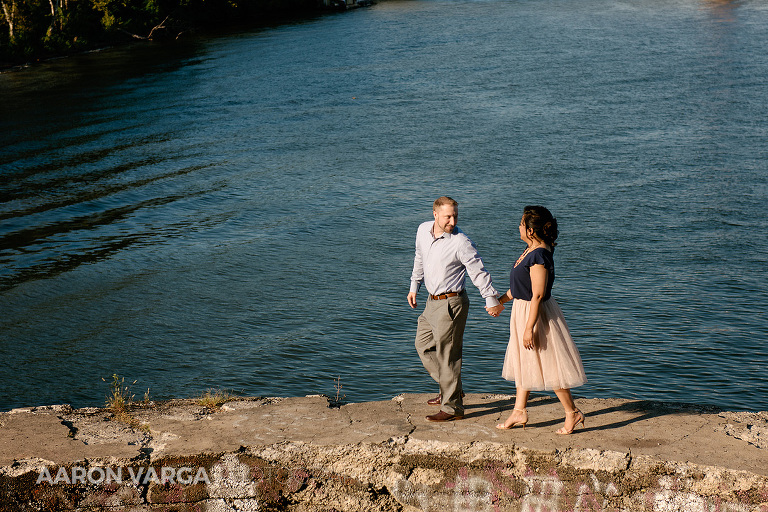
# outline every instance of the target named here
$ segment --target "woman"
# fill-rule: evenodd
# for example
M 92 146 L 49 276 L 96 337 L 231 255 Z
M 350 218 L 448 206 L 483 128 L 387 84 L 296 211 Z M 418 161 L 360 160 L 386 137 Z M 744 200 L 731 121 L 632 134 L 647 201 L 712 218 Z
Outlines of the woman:
M 565 425 L 558 430 L 557 434 L 571 434 L 578 423 L 584 424 L 584 415 L 575 405 L 570 390 L 587 382 L 583 366 L 577 349 L 570 335 L 562 312 L 551 293 L 553 282 L 555 278 L 553 253 L 558 232 L 556 220 L 548 210 L 541 206 L 526 206 L 519 226 L 520 238 L 528 245 L 515 264 L 510 274 L 510 289 L 499 299 L 502 304 L 513 300 L 510 323 L 510 337 L 502 372 L 503 378 L 515 381 L 516 399 L 513 411 L 504 423 L 496 426 L 500 429 L 509 429 L 517 425 L 525 426 L 528 421 L 526 406 L 531 390 L 553 390 L 565 409 Z M 491 308 L 489 314 L 499 313 Z

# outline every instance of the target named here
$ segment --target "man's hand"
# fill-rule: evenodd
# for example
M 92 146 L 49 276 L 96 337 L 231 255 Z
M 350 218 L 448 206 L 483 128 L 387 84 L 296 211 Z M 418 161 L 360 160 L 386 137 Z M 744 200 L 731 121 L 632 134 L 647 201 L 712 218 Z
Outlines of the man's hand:
M 502 304 L 498 304 L 498 305 L 491 307 L 487 307 L 485 308 L 489 314 L 490 316 L 495 317 L 499 316 L 500 312 L 504 310 L 504 306 Z
M 410 292 L 409 294 L 408 292 L 407 299 L 409 304 L 411 308 L 415 309 L 417 306 L 416 295 L 418 295 L 414 292 Z

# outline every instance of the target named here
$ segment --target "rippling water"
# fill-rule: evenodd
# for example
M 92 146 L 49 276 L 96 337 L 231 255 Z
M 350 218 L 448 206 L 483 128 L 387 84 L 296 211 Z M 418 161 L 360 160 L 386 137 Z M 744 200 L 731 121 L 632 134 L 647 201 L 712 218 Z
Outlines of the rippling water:
M 475 240 L 500 290 L 522 246 L 516 228 L 524 204 L 543 203 L 557 215 L 561 226 L 555 291 L 582 353 L 590 383 L 575 391 L 579 396 L 654 399 L 712 404 L 731 409 L 768 410 L 768 198 L 767 5 L 759 0 L 507 1 L 387 0 L 369 8 L 280 26 L 169 45 L 110 50 L 41 64 L 0 75 L 0 383 L 0 410 L 33 404 L 101 405 L 108 390 L 102 379 L 121 374 L 139 397 L 148 389 L 153 398 L 198 396 L 212 387 L 249 395 L 335 394 L 336 377 L 348 401 L 386 399 L 398 393 L 435 391 L 412 346 L 417 314 L 406 303 L 416 226 L 429 218 L 432 199 L 446 193 L 460 201 L 460 225 Z M 500 376 L 509 318 L 487 318 L 478 292 L 469 285 L 472 308 L 465 341 L 464 380 L 468 392 L 514 392 Z

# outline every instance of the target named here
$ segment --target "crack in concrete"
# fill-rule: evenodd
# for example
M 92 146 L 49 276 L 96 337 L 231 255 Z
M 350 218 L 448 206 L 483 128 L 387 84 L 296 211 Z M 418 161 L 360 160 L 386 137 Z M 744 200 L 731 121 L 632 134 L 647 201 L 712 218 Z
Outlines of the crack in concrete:
M 706 426 L 710 424 L 710 422 L 706 420 L 703 420 L 701 425 L 697 428 L 696 429 L 685 434 L 681 437 L 676 440 L 673 444 L 675 443 L 682 442 L 682 441 L 703 430 Z
M 134 458 L 130 459 L 137 462 L 140 461 L 148 461 L 151 459 L 151 455 L 154 450 L 150 445 L 154 440 L 154 438 L 150 431 L 145 434 L 138 446 L 137 454 Z
M 348 411 L 348 410 L 340 408 L 340 412 L 345 416 L 347 420 L 349 425 L 355 424 L 354 423 L 354 421 Z
M 411 419 L 412 415 L 409 413 L 407 413 L 406 421 L 412 426 L 411 430 L 405 435 L 406 439 L 407 440 L 411 434 L 415 431 L 417 427 L 416 425 L 412 423 Z
M 412 415 L 408 412 L 404 411 L 402 407 L 402 401 L 398 401 L 397 404 L 399 411 L 406 414 L 406 421 L 412 426 L 408 433 L 404 436 L 407 442 L 411 434 L 415 431 L 417 427 L 411 420 Z
M 68 437 L 75 439 L 78 433 L 78 429 L 72 421 L 67 420 L 62 416 L 57 416 L 61 423 L 69 429 Z

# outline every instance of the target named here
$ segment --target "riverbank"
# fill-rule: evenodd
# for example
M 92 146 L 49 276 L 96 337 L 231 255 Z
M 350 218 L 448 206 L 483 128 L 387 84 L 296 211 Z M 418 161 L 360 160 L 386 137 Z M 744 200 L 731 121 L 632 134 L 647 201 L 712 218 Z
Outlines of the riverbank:
M 33 63 L 133 44 L 170 44 L 175 40 L 239 30 L 255 30 L 265 27 L 297 22 L 326 14 L 372 5 L 374 0 L 246 0 L 203 4 L 196 8 L 190 5 L 167 6 L 161 15 L 150 8 L 146 13 L 141 5 L 132 5 L 134 19 L 113 19 L 104 27 L 107 12 L 101 21 L 100 7 L 92 6 L 93 12 L 88 18 L 79 11 L 75 14 L 65 12 L 64 3 L 57 14 L 63 19 L 51 24 L 50 12 L 36 13 L 20 19 L 18 12 L 8 24 L 8 12 L 0 11 L 0 71 L 26 67 Z M 78 16 L 85 18 L 76 22 L 69 18 Z
M 407 393 L 391 400 L 335 406 L 324 396 L 237 399 L 212 409 L 191 400 L 176 400 L 139 407 L 130 412 L 131 421 L 118 421 L 106 408 L 73 409 L 66 405 L 19 409 L 0 414 L 0 510 L 202 510 L 369 510 L 582 510 L 698 510 L 768 511 L 768 412 L 737 413 L 677 404 L 611 399 L 581 399 L 577 402 L 586 415 L 586 426 L 568 437 L 554 434 L 562 422 L 562 409 L 556 399 L 541 396 L 530 402 L 528 428 L 502 431 L 493 428 L 512 408 L 513 396 L 468 394 L 465 420 L 433 424 L 424 418 L 437 409 L 426 404 L 429 395 Z

